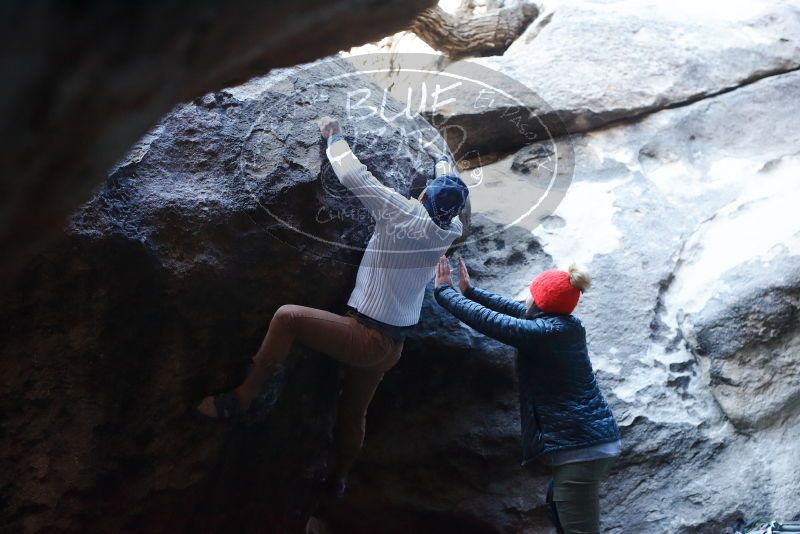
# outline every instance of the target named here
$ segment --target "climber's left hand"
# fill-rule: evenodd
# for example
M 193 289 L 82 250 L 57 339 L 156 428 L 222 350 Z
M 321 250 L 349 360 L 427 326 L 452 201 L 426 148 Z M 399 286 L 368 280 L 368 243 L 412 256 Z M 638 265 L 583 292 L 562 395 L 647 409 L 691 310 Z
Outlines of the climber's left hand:
M 331 136 L 335 134 L 341 133 L 341 128 L 338 119 L 329 116 L 325 116 L 319 119 L 318 124 L 321 133 L 324 139 L 327 139 Z

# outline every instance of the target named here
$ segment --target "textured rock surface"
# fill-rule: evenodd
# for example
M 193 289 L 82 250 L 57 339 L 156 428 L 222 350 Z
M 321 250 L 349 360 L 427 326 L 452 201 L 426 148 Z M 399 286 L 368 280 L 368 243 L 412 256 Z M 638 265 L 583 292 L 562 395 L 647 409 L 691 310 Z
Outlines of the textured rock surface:
M 531 169 L 543 147 L 531 145 L 480 169 L 483 188 L 473 189 L 473 235 L 463 250 L 477 284 L 513 296 L 540 270 L 575 260 L 588 266 L 596 281 L 580 306 L 597 375 L 621 425 L 625 450 L 603 491 L 605 532 L 718 533 L 736 517 L 800 518 L 800 415 L 797 334 L 800 240 L 798 219 L 800 75 L 797 71 L 796 3 L 737 3 L 712 17 L 699 1 L 662 7 L 621 2 L 573 2 L 552 5 L 553 18 L 542 18 L 509 72 L 542 80 L 535 89 L 585 133 L 574 136 L 575 176 L 555 214 L 503 230 L 538 187 Z M 183 419 L 183 409 L 206 391 L 231 386 L 263 334 L 265 321 L 278 304 L 292 302 L 334 308 L 347 296 L 358 253 L 298 237 L 263 211 L 264 206 L 315 236 L 364 243 L 368 229 L 309 211 L 322 205 L 328 214 L 343 213 L 351 204 L 327 186 L 321 142 L 309 119 L 344 105 L 337 90 L 329 103 L 318 93 L 287 94 L 287 82 L 271 94 L 259 81 L 179 107 L 131 151 L 93 201 L 78 212 L 62 242 L 31 265 L 2 306 L 2 418 L 3 443 L 1 519 L 15 530 L 116 531 L 293 530 L 312 506 L 307 480 L 322 467 L 336 383 L 336 369 L 323 358 L 300 351 L 292 366 L 273 384 L 251 424 L 228 433 Z M 397 368 L 387 375 L 370 412 L 366 449 L 354 475 L 348 500 L 324 517 L 335 533 L 550 533 L 543 506 L 547 469 L 521 470 L 513 353 L 442 315 L 429 297 L 421 323 Z M 409 188 L 431 169 L 415 167 L 414 149 L 398 160 L 394 151 L 401 136 L 394 132 L 364 137 L 364 160 L 392 186 Z M 471 123 L 475 139 L 491 139 L 492 114 L 482 113 Z M 558 51 L 558 69 L 544 70 L 534 49 Z
M 4 252 L 0 261 L 0 288 L 4 287 L 28 252 L 37 250 L 47 238 L 57 235 L 71 212 L 102 182 L 112 164 L 169 109 L 178 102 L 267 73 L 269 69 L 316 59 L 401 29 L 422 10 L 435 3 L 431 0 L 396 0 L 391 2 L 324 0 L 254 2 L 205 0 L 189 8 L 181 2 L 94 2 L 64 3 L 39 0 L 30 2 L 6 1 L 0 7 L 0 48 L 6 70 L 0 102 L 0 126 L 3 140 L 0 151 L 0 244 Z
M 274 384 L 251 425 L 226 432 L 216 425 L 195 423 L 183 412 L 206 393 L 235 385 L 263 335 L 271 312 L 288 301 L 335 310 L 350 293 L 361 248 L 371 234 L 357 201 L 338 184 L 325 157 L 316 119 L 346 108 L 346 88 L 367 87 L 352 79 L 325 80 L 349 72 L 341 61 L 281 72 L 232 90 L 210 94 L 175 109 L 132 149 L 92 200 L 76 213 L 60 243 L 30 265 L 2 306 L 2 434 L 2 523 L 12 531 L 116 532 L 125 530 L 154 532 L 239 530 L 297 532 L 313 503 L 308 482 L 323 467 L 336 391 L 336 365 L 307 353 Z M 413 130 L 426 124 L 404 118 L 389 126 L 379 117 L 360 120 L 354 149 L 386 184 L 405 192 L 434 169 L 432 160 L 405 146 L 398 128 Z M 314 238 L 308 238 L 278 222 L 278 217 Z M 284 391 L 273 410 L 267 410 L 278 391 Z M 355 247 L 319 245 L 322 239 Z M 319 217 L 323 210 L 343 217 Z M 397 104 L 389 101 L 389 112 L 397 113 Z
M 502 57 L 488 60 L 493 67 L 515 75 L 520 81 L 528 84 L 555 109 L 564 114 L 564 120 L 577 132 L 603 123 L 711 95 L 775 73 L 800 68 L 800 7 L 793 1 L 734 2 L 724 10 L 714 4 L 685 0 L 669 3 L 620 0 L 608 2 L 556 2 L 549 14 L 544 14 Z
M 478 284 L 501 293 L 523 296 L 525 285 L 538 271 L 575 260 L 587 265 L 596 280 L 578 310 L 589 332 L 590 349 L 599 380 L 621 425 L 626 449 L 604 489 L 605 532 L 651 532 L 718 533 L 738 517 L 800 517 L 800 412 L 798 402 L 797 302 L 800 222 L 790 215 L 799 201 L 797 148 L 800 138 L 794 122 L 800 100 L 800 72 L 771 77 L 731 92 L 676 109 L 657 112 L 636 123 L 603 129 L 574 137 L 576 175 L 560 207 L 540 225 L 492 235 L 496 226 L 506 223 L 513 197 L 494 193 L 501 186 L 517 192 L 529 178 L 511 170 L 530 149 L 483 168 L 485 189 L 473 189 L 473 239 L 463 252 Z M 452 532 L 549 532 L 543 506 L 547 470 L 538 466 L 527 472 L 519 468 L 517 407 L 512 353 L 438 313 L 437 306 L 428 300 L 424 332 L 414 338 L 396 370 L 387 377 L 370 416 L 371 432 L 347 513 L 332 520 L 342 532 L 404 532 L 419 516 L 457 527 Z M 390 528 L 370 523 L 373 506 L 392 519 Z
M 800 352 L 800 334 L 797 330 L 800 292 L 797 282 L 800 278 L 800 257 L 781 251 L 773 257 L 746 262 L 729 271 L 721 281 L 726 289 L 711 299 L 700 311 L 683 319 L 681 327 L 690 341 L 692 350 L 705 368 L 715 399 L 734 425 L 749 433 L 770 426 L 800 412 L 800 370 L 797 359 Z
M 687 103 L 741 86 L 770 75 L 800 69 L 800 5 L 795 1 L 735 2 L 723 8 L 714 3 L 683 0 L 668 3 L 636 0 L 589 1 L 581 0 L 553 0 L 543 2 L 542 13 L 502 56 L 469 60 L 500 72 L 504 76 L 486 81 L 500 89 L 507 89 L 506 76 L 526 85 L 538 96 L 528 101 L 516 102 L 500 97 L 482 99 L 478 106 L 471 98 L 458 98 L 436 110 L 437 121 L 466 127 L 471 134 L 464 149 L 511 150 L 528 143 L 502 120 L 510 107 L 540 109 L 542 101 L 547 103 L 546 109 L 558 112 L 570 132 L 583 132 L 614 121 L 637 117 L 655 110 Z M 380 50 L 428 52 L 413 36 L 403 33 L 382 44 Z M 431 69 L 463 71 L 463 62 L 450 62 L 444 58 L 432 58 Z M 531 125 L 542 117 L 531 118 Z

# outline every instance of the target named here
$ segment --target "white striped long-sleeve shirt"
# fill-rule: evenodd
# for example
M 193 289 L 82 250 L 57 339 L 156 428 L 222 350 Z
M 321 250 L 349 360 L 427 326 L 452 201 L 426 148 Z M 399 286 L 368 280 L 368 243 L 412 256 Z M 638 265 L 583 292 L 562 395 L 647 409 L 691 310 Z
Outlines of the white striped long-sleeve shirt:
M 327 148 L 327 155 L 338 180 L 357 197 L 375 220 L 375 228 L 360 264 L 354 288 L 347 304 L 370 318 L 393 326 L 409 326 L 418 323 L 426 286 L 433 276 L 438 259 L 462 233 L 462 223 L 455 217 L 447 229 L 440 228 L 430 217 L 423 205 L 417 199 L 409 199 L 379 182 L 351 151 L 346 141 L 338 137 Z

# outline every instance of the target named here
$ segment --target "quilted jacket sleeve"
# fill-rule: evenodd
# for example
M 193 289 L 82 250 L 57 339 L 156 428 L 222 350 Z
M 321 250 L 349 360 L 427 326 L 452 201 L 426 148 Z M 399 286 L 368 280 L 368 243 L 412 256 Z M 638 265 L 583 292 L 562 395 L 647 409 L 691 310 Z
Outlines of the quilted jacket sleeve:
M 464 293 L 464 296 L 494 311 L 504 314 L 519 317 L 527 310 L 524 304 L 470 285 Z
M 494 311 L 478 303 L 463 296 L 450 285 L 441 285 L 436 287 L 434 293 L 436 301 L 443 307 L 464 323 L 487 336 L 517 348 L 521 348 L 529 345 L 548 332 L 548 324 L 540 319 L 519 319 L 515 317 Z

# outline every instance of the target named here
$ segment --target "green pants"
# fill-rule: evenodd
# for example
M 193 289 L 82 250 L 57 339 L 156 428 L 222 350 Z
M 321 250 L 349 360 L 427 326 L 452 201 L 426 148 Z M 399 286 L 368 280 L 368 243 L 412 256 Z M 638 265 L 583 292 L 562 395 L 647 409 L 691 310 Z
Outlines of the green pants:
M 616 457 L 595 460 L 554 466 L 553 500 L 555 504 L 559 520 L 565 534 L 599 534 L 600 528 L 599 486 L 615 462 Z

